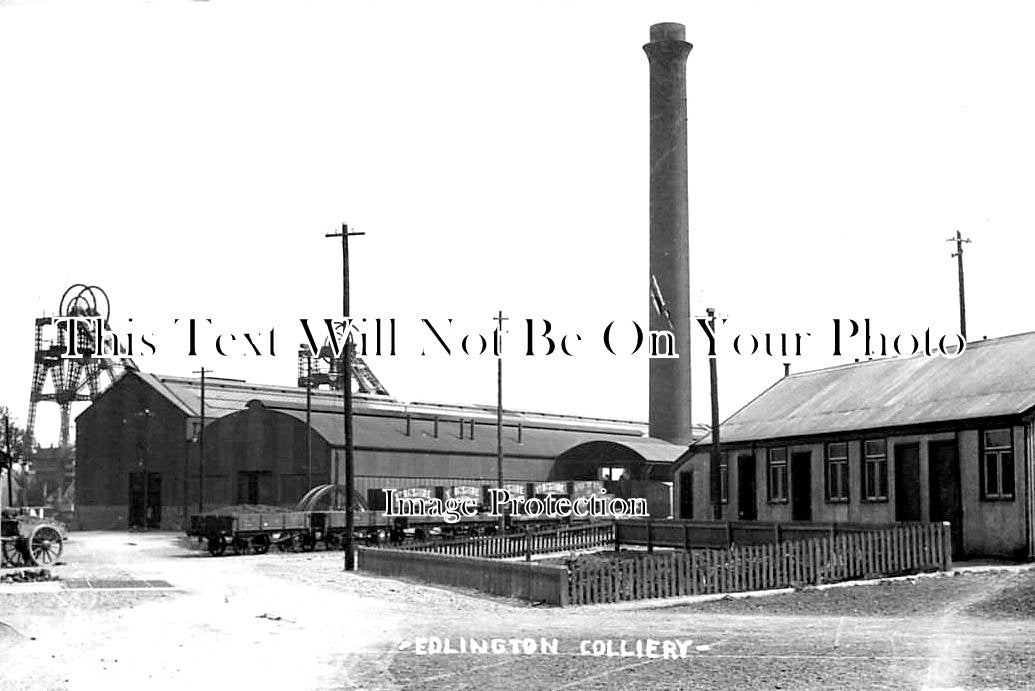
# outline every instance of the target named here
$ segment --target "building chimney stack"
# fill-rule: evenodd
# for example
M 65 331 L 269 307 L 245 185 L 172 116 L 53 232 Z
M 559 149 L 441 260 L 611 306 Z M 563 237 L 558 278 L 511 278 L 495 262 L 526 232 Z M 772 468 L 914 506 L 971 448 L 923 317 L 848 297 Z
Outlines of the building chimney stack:
M 678 358 L 655 358 L 650 360 L 649 391 L 649 435 L 677 444 L 688 444 L 691 440 L 689 264 L 687 111 L 686 102 L 686 60 L 693 46 L 685 40 L 685 26 L 677 23 L 660 23 L 650 27 L 650 42 L 644 46 L 650 65 L 650 278 L 656 285 L 667 311 L 667 315 L 651 306 L 650 328 L 654 331 L 672 331 Z

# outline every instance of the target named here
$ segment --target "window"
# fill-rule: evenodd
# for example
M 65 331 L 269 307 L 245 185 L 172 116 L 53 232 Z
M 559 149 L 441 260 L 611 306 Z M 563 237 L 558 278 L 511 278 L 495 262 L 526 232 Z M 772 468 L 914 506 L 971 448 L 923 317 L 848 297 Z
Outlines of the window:
M 620 481 L 625 473 L 625 467 L 600 467 L 601 475 L 601 479 L 605 481 Z
M 778 502 L 787 503 L 787 483 L 788 479 L 787 448 L 777 448 L 768 450 L 768 498 L 771 503 Z
M 719 470 L 720 492 L 720 500 L 722 504 L 728 504 L 728 462 L 724 457 L 720 464 Z
M 990 500 L 1012 500 L 1014 496 L 1014 468 L 1011 429 L 1006 429 L 985 431 L 982 436 L 983 447 L 982 478 L 983 499 Z
M 849 482 L 848 445 L 845 441 L 838 443 L 827 443 L 826 448 L 825 468 L 826 498 L 827 503 L 849 502 Z
M 387 507 L 386 504 L 386 497 L 382 489 L 367 488 L 367 503 L 369 511 L 385 511 Z
M 866 501 L 874 502 L 887 501 L 888 487 L 887 440 L 868 440 L 863 443 L 864 456 L 863 461 L 863 496 Z

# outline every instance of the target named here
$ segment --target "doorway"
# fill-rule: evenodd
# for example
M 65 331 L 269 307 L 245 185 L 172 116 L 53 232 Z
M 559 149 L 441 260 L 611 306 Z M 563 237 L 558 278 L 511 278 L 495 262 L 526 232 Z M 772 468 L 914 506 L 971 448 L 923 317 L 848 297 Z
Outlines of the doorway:
M 755 455 L 742 455 L 737 458 L 738 470 L 738 518 L 742 520 L 757 520 L 756 469 Z
M 811 501 L 811 452 L 797 452 L 792 454 L 791 459 L 792 520 L 799 521 L 808 521 L 812 520 Z
M 693 468 L 683 471 L 680 475 L 679 506 L 679 517 L 685 520 L 693 520 Z
M 273 493 L 273 476 L 271 471 L 239 471 L 237 475 L 237 504 L 274 504 L 276 499 Z
M 921 514 L 919 444 L 895 446 L 894 454 L 895 466 L 895 520 L 901 522 L 916 522 L 921 520 Z
M 960 487 L 960 475 L 958 459 L 957 444 L 956 440 L 929 442 L 930 521 L 934 522 L 947 521 L 951 524 L 952 558 L 957 559 L 963 557 L 962 506 Z
M 128 522 L 130 528 L 159 528 L 161 523 L 161 477 L 159 473 L 130 472 L 129 477 L 129 491 Z

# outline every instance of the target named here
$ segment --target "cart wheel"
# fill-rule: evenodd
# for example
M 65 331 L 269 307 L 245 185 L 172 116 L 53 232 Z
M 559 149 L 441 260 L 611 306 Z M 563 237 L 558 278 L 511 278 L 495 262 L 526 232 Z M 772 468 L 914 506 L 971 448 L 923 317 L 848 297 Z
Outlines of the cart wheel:
M 235 536 L 231 541 L 230 546 L 235 555 L 239 555 L 244 554 L 247 550 L 249 540 Z
M 281 552 L 287 552 L 293 550 L 293 538 L 289 537 L 281 540 L 276 543 L 277 549 Z
M 54 564 L 60 556 L 62 551 L 62 540 L 59 532 L 51 526 L 45 525 L 39 525 L 32 530 L 28 543 L 28 562 L 34 565 L 41 566 Z
M 0 565 L 8 565 L 14 567 L 24 566 L 25 562 L 24 554 L 20 546 L 20 539 L 16 540 L 13 539 L 0 542 L 2 546 L 2 556 L 0 556 Z
M 309 552 L 313 551 L 316 545 L 316 539 L 310 534 L 303 534 L 300 538 L 300 547 L 303 552 Z
M 225 553 L 227 545 L 224 536 L 208 537 L 208 550 L 212 556 L 221 556 Z
M 326 549 L 331 550 L 335 550 L 341 548 L 341 541 L 338 535 L 331 533 L 327 533 L 324 538 Z
M 271 543 L 269 536 L 263 535 L 252 537 L 251 545 L 255 554 L 264 554 L 269 551 Z

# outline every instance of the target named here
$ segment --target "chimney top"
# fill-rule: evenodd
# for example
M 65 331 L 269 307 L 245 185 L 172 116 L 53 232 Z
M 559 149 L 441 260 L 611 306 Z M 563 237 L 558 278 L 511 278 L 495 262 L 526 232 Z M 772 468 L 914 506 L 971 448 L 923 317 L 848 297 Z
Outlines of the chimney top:
M 668 22 L 670 23 L 663 23 L 655 24 L 650 27 L 650 42 L 657 42 L 670 40 L 681 41 L 685 41 L 685 26 L 682 24 Z

